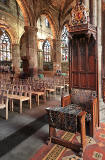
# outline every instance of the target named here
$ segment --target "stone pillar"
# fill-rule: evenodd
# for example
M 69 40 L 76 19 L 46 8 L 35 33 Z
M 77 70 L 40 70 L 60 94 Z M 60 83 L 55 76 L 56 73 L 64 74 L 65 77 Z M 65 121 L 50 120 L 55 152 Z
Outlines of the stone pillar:
M 37 57 L 38 55 L 37 59 L 38 57 L 38 67 L 39 71 L 43 71 L 43 51 L 38 51 Z
M 103 71 L 103 77 L 105 77 L 105 3 L 103 3 L 103 7 L 102 18 L 102 48 L 103 52 L 102 50 L 103 53 L 102 57 L 103 55 L 103 69 L 102 67 Z
M 92 1 L 93 3 L 92 7 L 93 5 L 93 11 L 92 14 L 93 12 L 92 17 L 92 24 L 96 26 L 97 26 L 97 0 L 94 0 Z M 101 8 L 100 7 L 100 9 L 101 9 Z
M 83 0 L 84 5 L 89 9 L 89 0 Z
M 37 52 L 37 29 L 36 27 L 32 27 L 26 26 L 24 27 L 25 31 L 26 43 L 26 54 L 27 58 L 29 61 L 29 74 L 32 76 L 33 75 L 37 76 L 38 69 L 38 65 Z
M 18 44 L 12 44 L 12 59 L 13 67 L 15 71 L 15 74 L 18 75 L 19 75 L 20 71 L 20 45 Z
M 92 25 L 93 17 L 93 0 L 89 0 L 89 14 L 90 22 Z
M 98 3 L 97 5 L 98 1 L 96 0 L 90 0 L 90 23 L 94 25 L 95 26 L 97 26 L 97 9 Z
M 53 54 L 52 58 L 53 62 L 53 71 L 57 72 L 55 71 L 57 70 L 61 70 L 61 40 L 59 39 L 53 39 Z
M 101 34 L 102 28 L 101 24 L 102 26 L 101 20 L 102 16 L 101 13 L 102 11 L 101 6 L 102 8 L 101 4 L 101 0 L 98 0 L 97 3 L 97 44 L 98 58 L 98 87 L 99 101 L 99 115 L 100 121 L 101 121 L 105 120 L 105 104 L 103 103 L 102 94 L 102 40 L 101 36 L 102 36 Z

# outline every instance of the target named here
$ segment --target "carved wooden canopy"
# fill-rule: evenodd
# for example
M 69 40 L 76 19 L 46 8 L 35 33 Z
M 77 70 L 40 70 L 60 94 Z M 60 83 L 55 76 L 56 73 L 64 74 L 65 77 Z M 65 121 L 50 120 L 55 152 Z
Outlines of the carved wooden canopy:
M 71 39 L 73 36 L 81 36 L 85 34 L 89 39 L 92 35 L 93 37 L 96 41 L 96 27 L 93 25 L 89 23 L 86 24 L 83 24 L 74 26 L 70 26 L 69 24 L 69 31 L 70 35 L 69 35 Z
M 75 6 L 75 8 L 74 6 L 71 12 L 71 16 L 72 18 L 71 22 L 71 26 L 82 25 L 80 24 L 85 24 L 89 21 L 88 16 L 89 18 L 89 11 L 88 10 L 83 3 L 84 2 L 77 2 Z
M 96 38 L 96 27 L 93 25 L 89 23 L 89 19 L 88 15 L 89 17 L 89 12 L 83 3 L 84 2 L 77 2 L 75 7 L 72 9 L 71 14 L 72 18 L 71 16 L 71 22 L 69 26 L 69 31 L 70 35 L 69 33 L 70 38 L 71 38 L 76 35 L 77 36 L 81 36 L 85 34 L 89 39 L 92 35 L 93 36 L 95 40 Z

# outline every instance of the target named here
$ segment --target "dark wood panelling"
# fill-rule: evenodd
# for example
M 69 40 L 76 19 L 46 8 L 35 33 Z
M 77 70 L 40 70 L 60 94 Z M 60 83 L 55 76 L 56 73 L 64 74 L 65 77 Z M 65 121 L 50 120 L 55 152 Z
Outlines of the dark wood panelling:
M 81 84 L 81 88 L 86 88 L 87 87 L 86 74 L 81 74 L 80 77 Z

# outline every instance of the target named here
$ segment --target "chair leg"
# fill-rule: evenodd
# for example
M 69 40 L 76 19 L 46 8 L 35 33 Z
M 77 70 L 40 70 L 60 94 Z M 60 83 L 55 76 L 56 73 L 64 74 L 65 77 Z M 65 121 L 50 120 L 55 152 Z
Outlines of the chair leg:
M 6 106 L 6 120 L 8 120 L 8 106 Z
M 20 114 L 22 114 L 22 101 L 20 101 Z
M 12 113 L 13 111 L 13 100 L 11 100 L 11 101 Z
M 39 95 L 37 95 L 37 101 L 39 107 Z
M 31 103 L 31 97 L 29 101 L 30 105 L 30 110 L 32 108 Z

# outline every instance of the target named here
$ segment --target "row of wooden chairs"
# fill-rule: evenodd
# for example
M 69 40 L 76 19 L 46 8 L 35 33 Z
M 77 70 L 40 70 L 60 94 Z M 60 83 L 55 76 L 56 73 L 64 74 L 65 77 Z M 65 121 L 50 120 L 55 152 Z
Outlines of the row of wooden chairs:
M 19 100 L 20 102 L 20 113 L 22 113 L 22 103 L 25 101 L 29 101 L 29 107 L 31 110 L 31 93 L 18 90 L 12 90 L 0 89 L 0 109 L 2 109 L 6 108 L 6 121 L 8 118 L 8 101 L 10 101 L 10 109 L 12 112 L 14 107 L 13 102 L 15 100 Z

